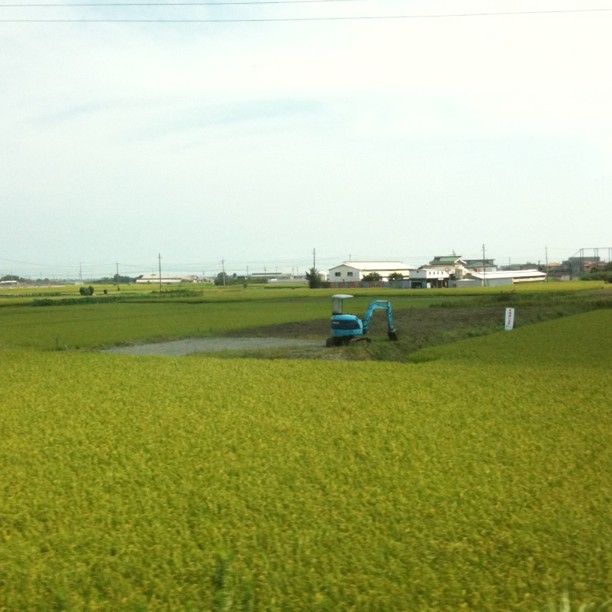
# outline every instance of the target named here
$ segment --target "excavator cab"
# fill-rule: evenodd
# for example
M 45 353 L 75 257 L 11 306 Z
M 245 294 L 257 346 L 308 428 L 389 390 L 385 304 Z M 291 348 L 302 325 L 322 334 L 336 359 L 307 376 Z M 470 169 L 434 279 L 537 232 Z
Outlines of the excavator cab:
M 356 315 L 350 314 L 345 314 L 343 310 L 344 301 L 353 297 L 352 295 L 344 294 L 337 294 L 332 296 L 331 337 L 326 341 L 327 346 L 336 346 L 347 343 L 353 339 L 358 337 L 362 338 L 364 333 L 363 328 L 363 322 Z
M 352 295 L 344 294 L 337 294 L 332 296 L 331 336 L 326 341 L 326 346 L 337 346 L 360 341 L 371 342 L 370 338 L 366 336 L 372 319 L 373 312 L 378 309 L 384 309 L 387 315 L 388 331 L 388 336 L 390 340 L 398 340 L 397 333 L 393 325 L 392 316 L 391 305 L 388 300 L 374 300 L 369 306 L 362 320 L 358 316 L 351 314 L 345 314 L 343 311 L 343 304 L 345 300 L 353 297 Z

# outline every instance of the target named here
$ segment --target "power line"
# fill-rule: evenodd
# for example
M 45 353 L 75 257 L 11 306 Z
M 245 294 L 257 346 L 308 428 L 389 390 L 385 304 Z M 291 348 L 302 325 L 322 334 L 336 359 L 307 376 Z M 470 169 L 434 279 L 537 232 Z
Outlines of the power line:
M 197 7 L 204 6 L 248 6 L 286 4 L 304 4 L 327 3 L 350 2 L 361 2 L 365 0 L 262 0 L 257 2 L 249 1 L 235 1 L 223 2 L 219 1 L 201 2 L 178 2 L 174 3 L 162 2 L 123 3 L 115 2 L 89 3 L 39 3 L 17 4 L 0 4 L 0 8 L 28 8 L 85 7 L 89 8 L 106 7 L 189 7 L 193 6 Z
M 118 18 L 114 19 L 106 18 L 48 18 L 16 18 L 0 19 L 0 23 L 163 23 L 251 23 L 274 22 L 310 22 L 333 21 L 403 20 L 459 18 L 537 15 L 550 14 L 568 14 L 612 12 L 612 8 L 595 8 L 593 9 L 571 9 L 519 11 L 464 13 L 424 14 L 398 15 L 383 15 L 302 17 L 270 18 L 237 18 L 219 19 L 209 18 L 197 19 L 193 18 L 181 19 L 174 19 Z M 329 1 L 350 1 L 348 0 L 325 0 Z M 101 5 L 87 5 L 91 6 L 103 6 Z

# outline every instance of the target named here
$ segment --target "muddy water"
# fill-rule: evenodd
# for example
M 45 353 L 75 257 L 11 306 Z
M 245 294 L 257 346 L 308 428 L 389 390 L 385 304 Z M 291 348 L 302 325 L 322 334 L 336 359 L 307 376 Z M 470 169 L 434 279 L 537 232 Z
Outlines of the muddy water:
M 191 338 L 165 342 L 114 347 L 100 352 L 111 354 L 146 355 L 181 356 L 198 353 L 232 350 L 256 350 L 274 348 L 321 346 L 321 341 L 287 338 Z

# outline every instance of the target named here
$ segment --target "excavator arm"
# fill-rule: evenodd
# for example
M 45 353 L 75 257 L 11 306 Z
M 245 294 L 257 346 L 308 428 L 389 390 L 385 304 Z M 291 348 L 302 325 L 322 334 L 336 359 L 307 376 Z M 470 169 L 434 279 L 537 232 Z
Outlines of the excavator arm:
M 397 340 L 397 333 L 394 327 L 393 323 L 391 303 L 387 300 L 376 300 L 371 302 L 363 318 L 363 333 L 366 334 L 369 329 L 374 311 L 381 309 L 386 311 L 387 323 L 388 329 L 387 331 L 389 339 L 393 340 Z

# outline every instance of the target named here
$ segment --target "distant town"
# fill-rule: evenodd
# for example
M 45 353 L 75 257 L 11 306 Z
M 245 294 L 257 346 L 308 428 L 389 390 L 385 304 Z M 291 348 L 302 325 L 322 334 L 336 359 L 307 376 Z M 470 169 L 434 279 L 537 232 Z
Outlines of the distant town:
M 578 279 L 612 281 L 612 248 L 581 250 L 579 255 L 560 262 L 528 263 L 498 266 L 494 259 L 484 257 L 480 259 L 468 259 L 456 254 L 435 256 L 428 262 L 417 267 L 408 265 L 401 261 L 361 261 L 346 260 L 326 270 L 313 266 L 301 274 L 273 271 L 255 271 L 245 274 L 222 271 L 213 276 L 186 274 L 170 274 L 162 271 L 134 276 L 116 275 L 99 278 L 46 278 L 32 279 L 10 274 L 0 275 L 0 288 L 35 286 L 46 286 L 60 284 L 104 284 L 175 285 L 189 283 L 212 283 L 216 285 L 251 284 L 306 284 L 312 287 L 349 288 L 362 287 L 387 287 L 414 289 L 495 286 L 552 281 L 568 281 Z M 599 255 L 600 250 L 607 254 L 607 258 Z

